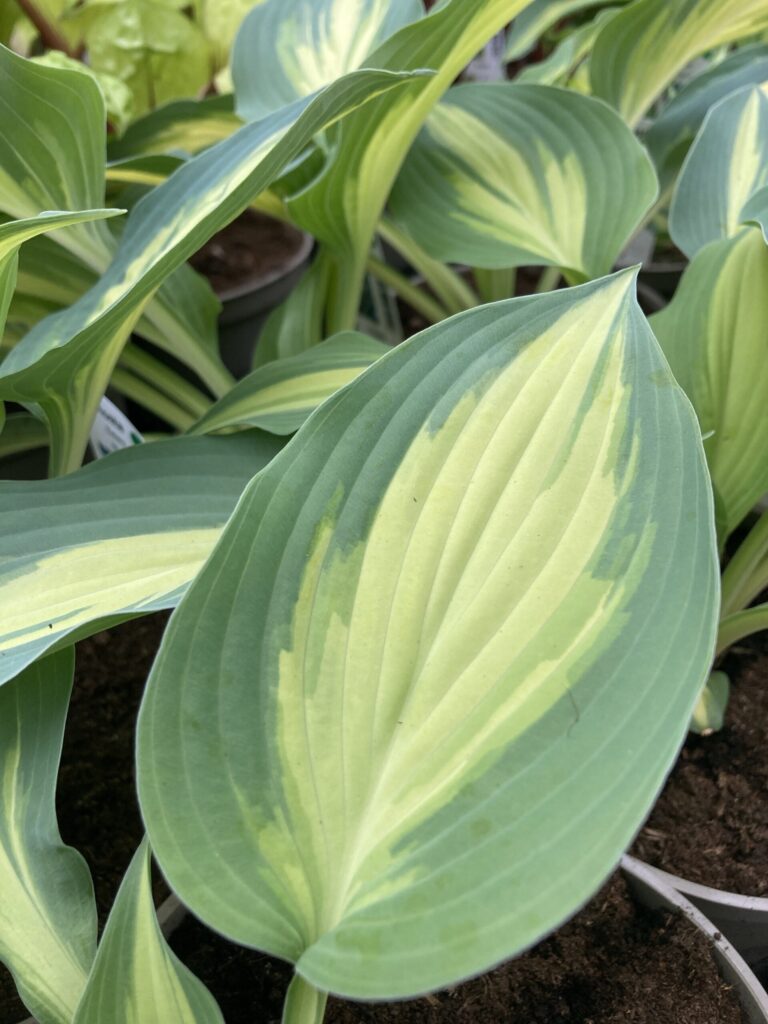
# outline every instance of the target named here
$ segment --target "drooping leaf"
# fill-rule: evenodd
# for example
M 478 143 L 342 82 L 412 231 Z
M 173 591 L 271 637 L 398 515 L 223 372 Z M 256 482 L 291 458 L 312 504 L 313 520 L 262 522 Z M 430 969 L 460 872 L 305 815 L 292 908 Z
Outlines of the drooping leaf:
M 483 267 L 507 267 L 533 263 L 560 266 L 588 278 L 607 273 L 657 194 L 656 176 L 647 154 L 617 114 L 603 102 L 549 86 L 492 83 L 458 86 L 435 108 L 407 158 L 390 200 L 391 212 L 433 257 Z
M 693 58 L 716 47 L 755 35 L 768 28 L 768 0 L 635 0 L 603 28 L 597 39 L 590 61 L 590 74 L 593 92 L 615 106 L 630 125 L 636 125 L 655 100 Z
M 738 49 L 722 61 L 696 77 L 676 94 L 643 137 L 665 185 L 675 176 L 708 111 L 721 99 L 747 85 L 756 85 L 768 80 L 768 45 L 756 44 Z
M 74 660 L 72 650 L 64 650 L 35 663 L 0 689 L 0 749 L 2 753 L 3 799 L 0 803 L 0 958 L 11 970 L 23 1001 L 41 1024 L 70 1024 L 88 974 L 96 947 L 96 910 L 90 873 L 80 854 L 62 843 L 56 819 L 55 792 L 65 722 L 72 684 Z
M 121 885 L 104 931 L 86 988 L 71 1024 L 197 1024 L 225 1024 L 222 1015 L 213 997 L 203 984 L 181 963 L 167 944 L 159 927 L 152 898 L 150 849 L 145 839 L 134 856 Z
M 265 0 L 250 11 L 238 31 L 232 54 L 232 71 L 238 116 L 247 121 L 259 120 L 329 84 L 342 75 L 368 65 L 366 58 L 398 29 L 422 17 L 424 13 L 423 0 Z
M 670 209 L 669 230 L 674 243 L 690 258 L 710 242 L 731 237 L 738 232 L 745 219 L 743 212 L 745 205 L 756 191 L 768 184 L 768 96 L 759 87 L 746 87 L 720 101 L 710 110 L 684 162 Z
M 127 337 L 154 291 L 215 232 L 227 224 L 271 183 L 317 132 L 379 93 L 413 82 L 413 75 L 364 70 L 344 77 L 316 96 L 301 101 L 256 124 L 243 126 L 237 133 L 184 164 L 164 183 L 138 203 L 132 212 L 114 259 L 95 287 L 71 307 L 40 324 L 14 348 L 0 367 L 0 397 L 41 406 L 51 426 L 53 471 L 69 472 L 79 465 L 93 413 Z
M 243 125 L 234 112 L 232 95 L 210 97 L 199 101 L 181 100 L 166 104 L 134 122 L 120 139 L 112 140 L 107 150 L 111 161 L 123 160 L 133 156 L 182 153 L 186 155 L 193 155 L 227 138 Z
M 544 33 L 564 17 L 601 5 L 606 0 L 533 0 L 514 20 L 507 36 L 505 55 L 505 61 L 513 61 L 525 56 L 531 51 Z M 617 0 L 620 4 L 627 0 Z
M 698 426 L 632 296 L 635 276 L 625 273 L 571 290 L 493 304 L 448 319 L 397 348 L 320 408 L 244 495 L 210 559 L 174 614 L 150 679 L 138 725 L 139 796 L 155 855 L 173 887 L 198 916 L 226 935 L 296 962 L 298 974 L 319 989 L 361 998 L 404 996 L 451 983 L 523 949 L 574 911 L 606 877 L 648 810 L 680 745 L 709 668 L 716 624 L 718 581 L 711 499 Z
M 35 482 L 0 481 L 0 682 L 7 681 L 50 648 L 97 631 L 105 620 L 118 621 L 142 613 L 174 606 L 211 549 L 247 482 L 280 450 L 280 441 L 267 435 L 251 432 L 227 438 L 179 438 L 118 451 L 65 478 Z
M 98 85 L 88 74 L 71 68 L 48 67 L 21 58 L 0 47 L 0 209 L 17 218 L 33 216 L 45 209 L 86 209 L 104 206 L 105 107 Z M 222 395 L 233 382 L 218 356 L 216 330 L 217 302 L 208 284 L 188 267 L 177 271 L 148 303 L 147 316 L 156 329 L 152 337 L 201 375 L 213 392 Z M 104 225 L 92 224 L 69 229 L 55 238 L 97 276 L 105 272 L 117 249 L 117 240 Z
M 716 496 L 719 533 L 721 544 L 768 488 L 768 263 L 768 250 L 758 228 L 744 228 L 736 237 L 708 245 L 698 253 L 685 272 L 672 302 L 650 321 L 676 377 L 694 405 L 705 439 L 705 448 Z
M 191 433 L 211 433 L 227 428 L 247 426 L 256 427 L 279 435 L 292 434 L 323 401 L 354 379 L 380 357 L 390 351 L 390 346 L 358 332 L 343 332 L 300 354 L 267 363 L 241 380 L 228 395 L 218 401 L 192 428 Z

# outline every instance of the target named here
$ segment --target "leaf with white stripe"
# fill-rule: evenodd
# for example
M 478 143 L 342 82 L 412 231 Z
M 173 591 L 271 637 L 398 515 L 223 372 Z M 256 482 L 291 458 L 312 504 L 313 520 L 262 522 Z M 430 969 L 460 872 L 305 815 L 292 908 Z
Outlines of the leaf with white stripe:
M 590 75 L 593 92 L 615 106 L 630 125 L 636 125 L 658 97 L 684 67 L 696 57 L 719 46 L 757 35 L 768 28 L 768 0 L 635 0 L 603 28 L 596 42 L 590 61 Z
M 11 970 L 23 1001 L 41 1024 L 70 1024 L 88 975 L 96 947 L 96 910 L 90 873 L 81 855 L 61 842 L 55 811 L 55 790 L 73 675 L 74 654 L 70 648 L 36 663 L 0 689 L 0 758 L 2 762 L 2 797 L 0 813 L 0 958 Z
M 423 0 L 264 0 L 247 14 L 237 34 L 232 53 L 232 71 L 238 116 L 248 121 L 258 120 L 327 85 L 344 74 L 368 65 L 365 60 L 376 48 L 400 28 L 422 17 L 424 12 Z
M 676 377 L 693 404 L 699 418 L 715 494 L 721 544 L 768 489 L 768 249 L 758 228 L 743 228 L 735 237 L 708 245 L 697 254 L 685 272 L 672 302 L 650 321 Z
M 669 231 L 675 243 L 690 259 L 709 242 L 731 237 L 738 232 L 745 219 L 743 211 L 751 196 L 768 183 L 768 96 L 760 87 L 746 87 L 720 101 L 709 112 L 684 162 L 670 209 Z
M 162 872 L 192 911 L 226 936 L 296 962 L 287 1022 L 299 1005 L 322 1004 L 326 990 L 361 999 L 405 996 L 453 983 L 525 948 L 576 910 L 607 876 L 645 817 L 674 759 L 710 665 L 717 619 L 718 576 L 711 495 L 698 426 L 633 297 L 634 274 L 624 273 L 570 290 L 492 304 L 457 315 L 400 345 L 321 407 L 244 494 L 221 539 L 169 624 L 146 690 L 138 736 L 139 793 L 145 822 Z
M 201 982 L 181 963 L 167 944 L 159 927 L 152 898 L 150 849 L 145 839 L 134 856 L 121 885 L 106 925 L 86 988 L 71 1024 L 214 1024 L 225 1024 L 214 998 Z
M 212 548 L 246 484 L 280 450 L 281 442 L 267 435 L 251 432 L 228 438 L 179 438 L 118 451 L 62 479 L 30 482 L 0 481 L 0 683 L 10 678 L 50 648 L 95 632 L 105 624 L 175 605 Z
M 533 263 L 556 265 L 583 279 L 607 273 L 657 195 L 656 176 L 646 152 L 615 111 L 601 101 L 549 86 L 496 83 L 454 87 L 434 110 L 410 152 L 391 197 L 390 212 L 433 257 L 483 267 L 509 267 Z
M 293 433 L 322 402 L 354 379 L 380 357 L 390 351 L 390 346 L 358 332 L 342 332 L 298 355 L 269 362 L 242 379 L 227 396 L 215 403 L 191 429 L 190 433 L 210 433 L 233 427 L 252 426 L 280 435 Z

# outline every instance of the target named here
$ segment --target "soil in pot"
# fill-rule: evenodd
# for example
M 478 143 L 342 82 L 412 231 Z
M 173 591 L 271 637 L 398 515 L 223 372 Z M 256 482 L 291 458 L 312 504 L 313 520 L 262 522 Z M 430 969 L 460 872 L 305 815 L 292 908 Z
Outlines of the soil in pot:
M 768 690 L 768 631 L 743 641 L 730 651 L 723 665 L 731 680 L 731 694 L 723 730 L 708 737 L 690 735 L 655 807 L 633 848 L 634 855 L 657 867 L 699 883 L 745 895 L 768 896 Z
M 67 722 L 57 794 L 59 825 L 63 840 L 80 851 L 88 863 L 94 881 L 100 928 L 107 916 L 127 866 L 144 833 L 136 799 L 134 740 L 136 717 L 144 685 L 168 617 L 167 613 L 157 613 L 99 633 L 77 645 L 75 679 Z M 0 964 L 0 1024 L 17 1024 L 29 1016 L 8 973 Z M 168 894 L 163 881 L 155 881 L 155 898 L 157 903 Z
M 625 1024 L 745 1024 L 736 996 L 718 975 L 707 940 L 683 916 L 639 907 L 631 898 L 622 875 L 615 875 L 597 897 L 570 923 L 522 957 L 476 979 L 427 998 L 398 1003 L 370 1005 L 329 1000 L 325 1024 Z M 283 996 L 291 974 L 287 965 L 227 943 L 190 917 L 174 934 L 170 942 L 180 957 L 206 982 L 218 1000 L 228 1024 L 279 1023 Z

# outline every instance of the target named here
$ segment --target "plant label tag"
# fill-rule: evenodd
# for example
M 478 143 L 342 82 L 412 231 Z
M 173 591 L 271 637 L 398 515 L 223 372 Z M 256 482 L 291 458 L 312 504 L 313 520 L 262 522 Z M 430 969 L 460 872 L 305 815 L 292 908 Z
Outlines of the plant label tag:
M 137 429 L 112 401 L 105 397 L 100 402 L 90 434 L 90 443 L 96 458 L 100 458 L 113 452 L 143 442 L 143 438 Z

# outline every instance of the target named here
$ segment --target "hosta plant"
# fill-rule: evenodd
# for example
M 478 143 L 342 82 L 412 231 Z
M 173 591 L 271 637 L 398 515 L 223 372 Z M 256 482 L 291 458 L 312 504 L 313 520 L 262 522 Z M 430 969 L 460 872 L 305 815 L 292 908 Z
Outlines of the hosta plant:
M 763 50 L 744 46 L 685 85 L 679 75 L 694 58 L 768 29 L 768 4 L 633 0 L 613 6 L 516 0 L 443 0 L 428 14 L 419 0 L 264 0 L 245 17 L 233 50 L 234 98 L 163 108 L 129 130 L 117 162 L 105 163 L 105 101 L 92 75 L 0 52 L 0 314 L 7 315 L 0 395 L 8 405 L 0 451 L 48 445 L 51 479 L 0 482 L 0 738 L 4 769 L 0 825 L 0 953 L 39 1024 L 222 1021 L 213 998 L 170 952 L 157 926 L 149 883 L 150 852 L 185 905 L 222 935 L 295 964 L 282 1018 L 289 1024 L 320 1024 L 328 993 L 360 999 L 404 998 L 457 982 L 525 949 L 572 914 L 608 876 L 647 814 L 680 747 L 718 649 L 765 620 L 750 604 L 767 581 L 768 531 L 762 519 L 727 564 L 721 613 L 719 556 L 766 489 L 763 275 L 766 269 Z M 148 682 L 138 726 L 138 790 L 146 830 L 102 936 L 97 938 L 91 878 L 79 854 L 62 845 L 52 803 L 77 641 L 106 626 L 162 608 L 175 608 Z M 209 237 L 253 204 L 291 221 L 319 239 L 313 266 L 258 340 L 254 371 L 236 385 L 222 369 L 215 342 L 216 300 L 185 262 Z M 510 53 L 577 11 L 579 75 L 455 85 L 464 65 L 511 21 Z M 636 300 L 637 269 L 614 269 L 634 233 L 663 222 L 690 263 L 674 301 L 648 323 Z M 175 429 L 166 436 L 81 466 L 94 415 L 107 386 L 140 396 Z M 431 325 L 394 348 L 360 331 L 359 310 L 368 272 L 411 301 Z M 194 370 L 196 381 L 182 377 L 131 340 L 135 332 Z M 385 261 L 381 238 L 405 255 L 421 283 Z M 513 296 L 525 269 L 538 268 L 537 294 Z

